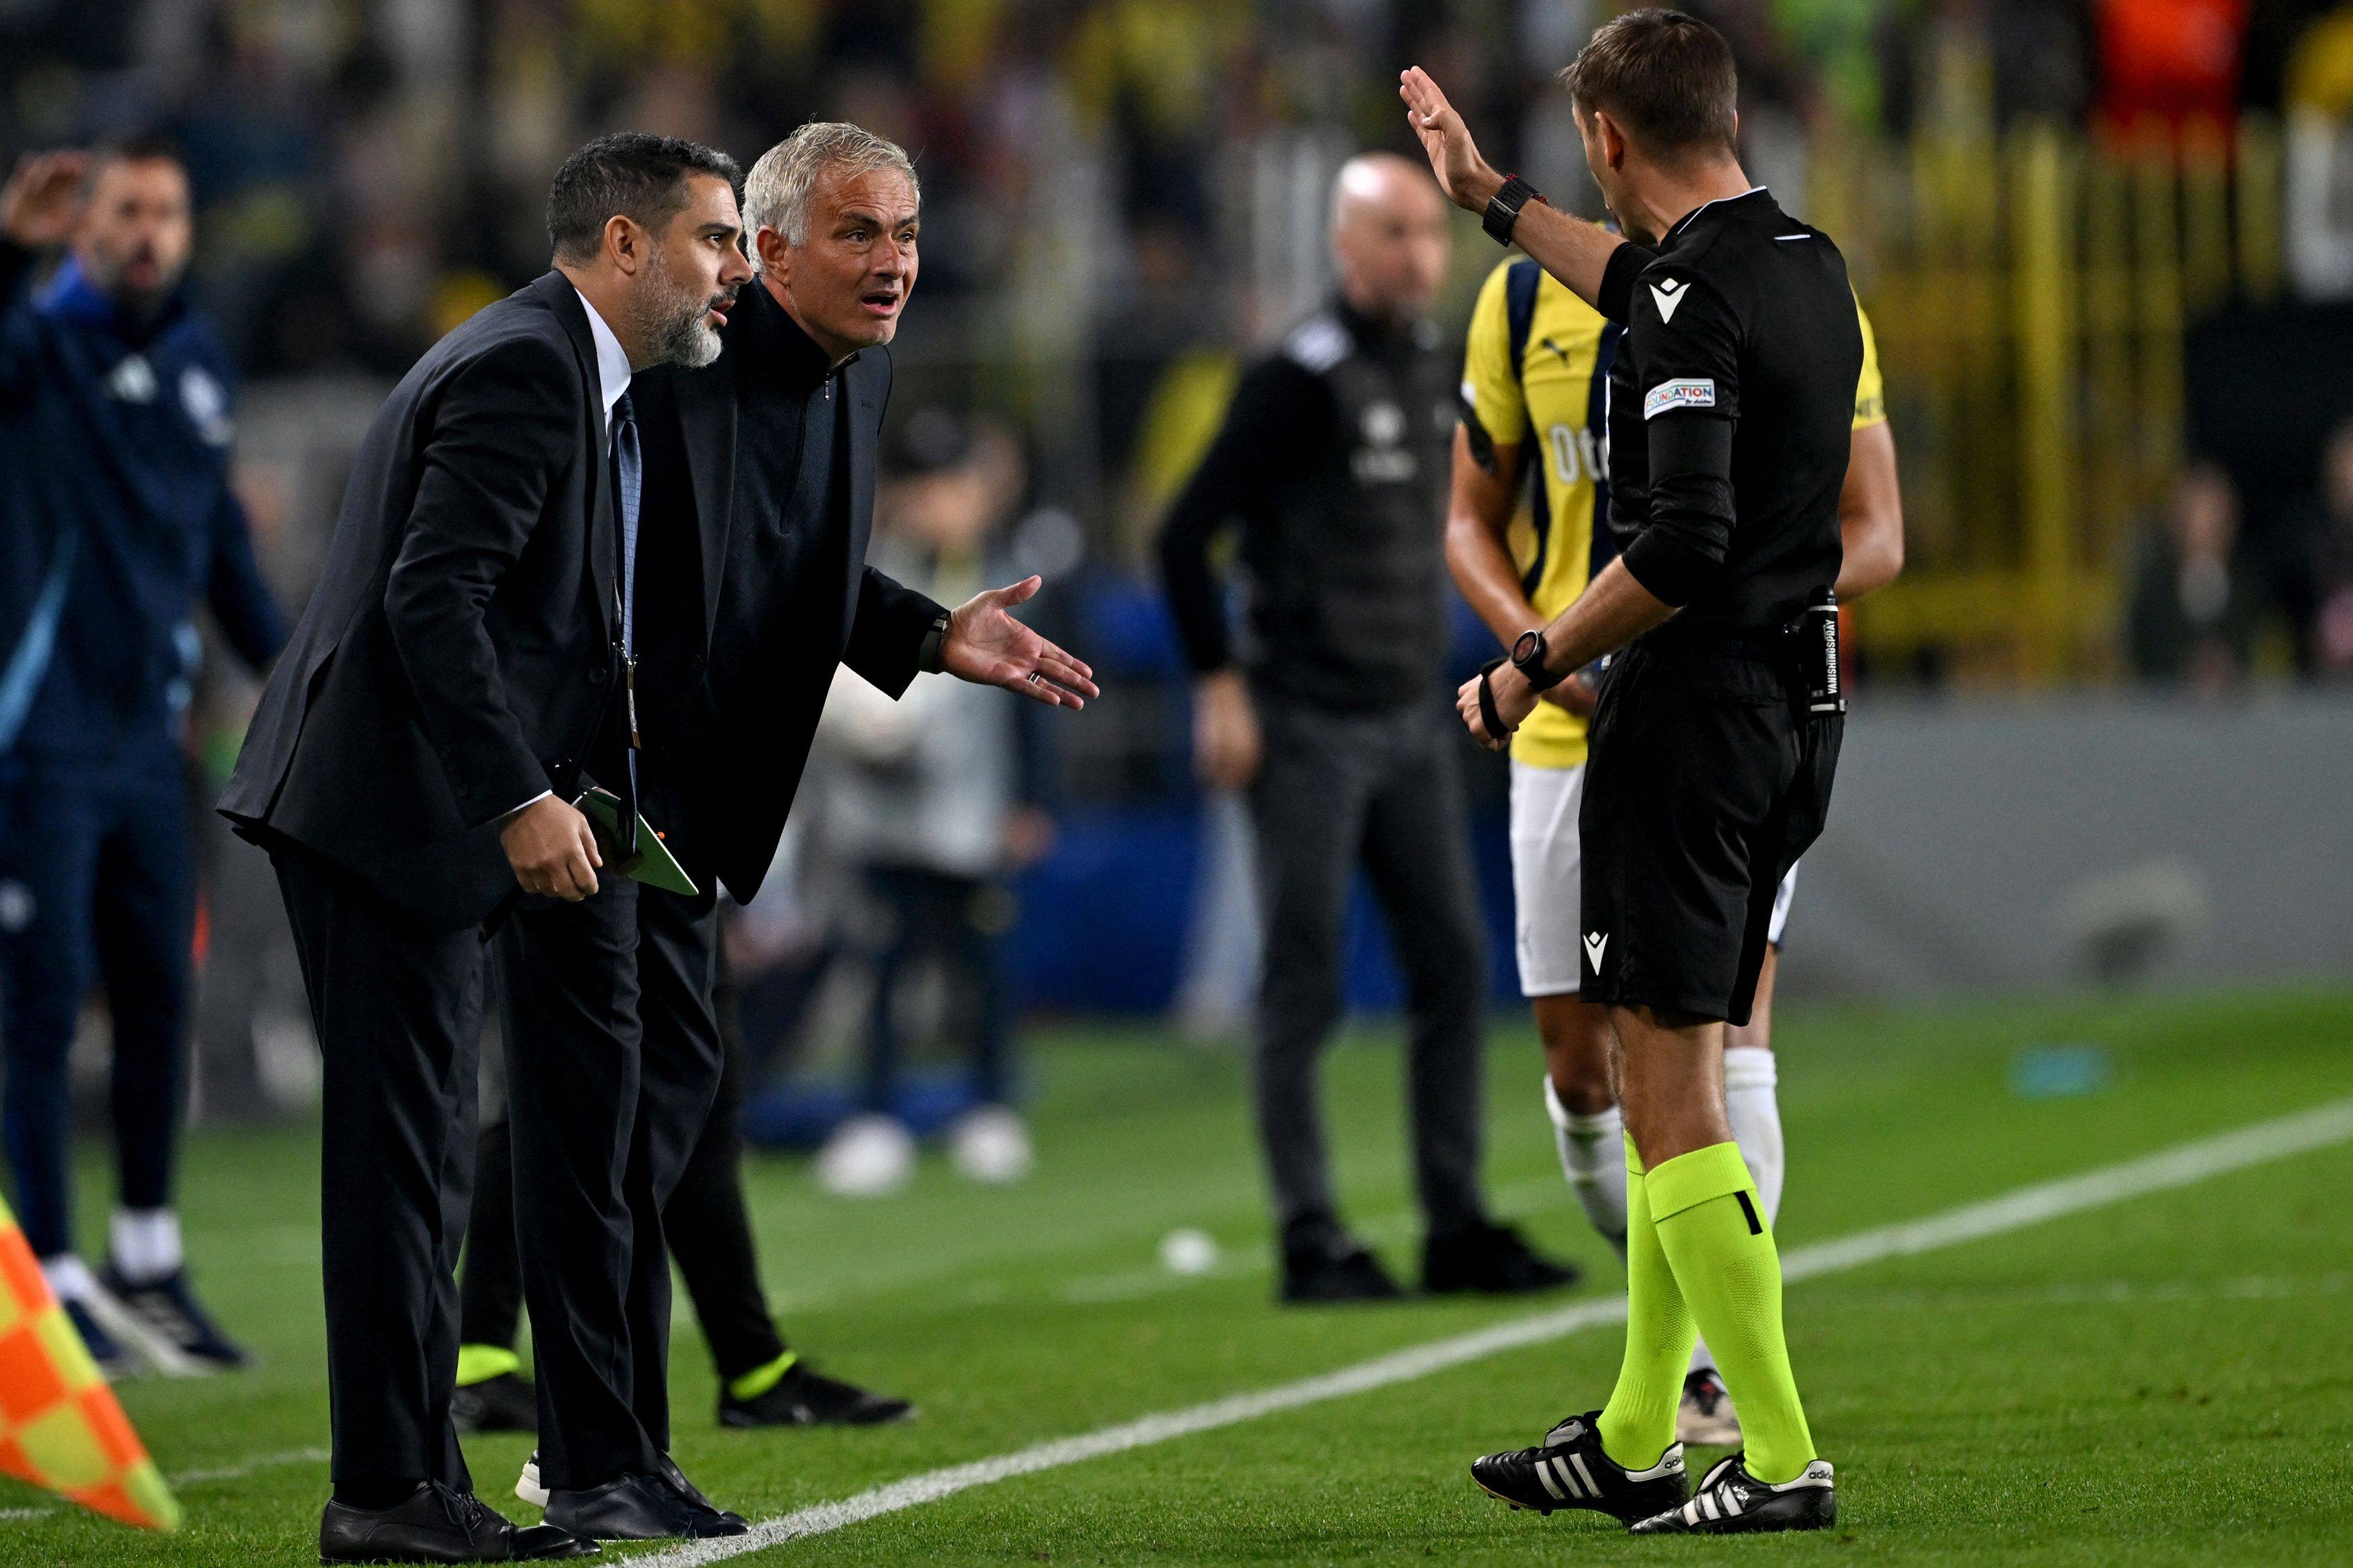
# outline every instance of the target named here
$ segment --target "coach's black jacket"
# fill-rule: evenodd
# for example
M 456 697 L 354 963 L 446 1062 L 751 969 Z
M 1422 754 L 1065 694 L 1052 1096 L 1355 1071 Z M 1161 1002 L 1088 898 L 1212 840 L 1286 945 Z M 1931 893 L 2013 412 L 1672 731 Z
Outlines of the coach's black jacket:
M 380 410 L 357 456 L 319 585 L 264 692 L 220 809 L 258 842 L 288 838 L 353 874 L 397 907 L 440 930 L 482 921 L 516 883 L 498 837 L 498 819 L 548 789 L 568 797 L 613 706 L 618 666 L 612 625 L 617 553 L 596 350 L 585 305 L 563 274 L 554 271 L 450 332 L 418 362 Z
M 725 330 L 723 355 L 707 369 L 650 373 L 632 384 L 645 439 L 644 538 L 693 541 L 701 592 L 669 595 L 700 606 L 700 623 L 649 642 L 638 679 L 649 816 L 697 882 L 723 881 L 740 902 L 753 898 L 772 862 L 837 666 L 844 663 L 885 693 L 899 697 L 917 674 L 923 644 L 941 606 L 864 564 L 871 524 L 880 430 L 892 380 L 888 352 L 869 348 L 835 368 L 757 279 L 746 286 Z M 811 465 L 803 437 L 820 418 L 836 437 L 828 463 Z M 665 567 L 640 553 L 640 583 L 659 582 Z M 782 548 L 789 531 L 800 531 L 803 549 Z M 821 488 L 813 467 L 830 468 Z

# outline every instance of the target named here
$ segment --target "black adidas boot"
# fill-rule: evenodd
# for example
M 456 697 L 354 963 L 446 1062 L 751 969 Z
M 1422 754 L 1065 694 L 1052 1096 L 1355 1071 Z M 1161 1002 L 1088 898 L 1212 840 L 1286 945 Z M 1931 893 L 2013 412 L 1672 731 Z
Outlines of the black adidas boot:
M 1485 1490 L 1518 1509 L 1531 1509 L 1546 1515 L 1557 1509 L 1585 1509 L 1603 1512 L 1629 1524 L 1670 1510 L 1683 1500 L 1685 1481 L 1682 1445 L 1672 1443 L 1653 1467 L 1629 1472 L 1603 1452 L 1596 1412 L 1564 1419 L 1548 1433 L 1541 1446 L 1483 1457 L 1472 1463 L 1472 1479 Z
M 1835 1524 L 1837 1510 L 1831 1464 L 1817 1458 L 1795 1479 L 1776 1485 L 1758 1480 L 1745 1469 L 1745 1453 L 1723 1458 L 1708 1471 L 1696 1492 L 1687 1501 L 1631 1524 L 1634 1534 L 1759 1532 L 1824 1529 Z

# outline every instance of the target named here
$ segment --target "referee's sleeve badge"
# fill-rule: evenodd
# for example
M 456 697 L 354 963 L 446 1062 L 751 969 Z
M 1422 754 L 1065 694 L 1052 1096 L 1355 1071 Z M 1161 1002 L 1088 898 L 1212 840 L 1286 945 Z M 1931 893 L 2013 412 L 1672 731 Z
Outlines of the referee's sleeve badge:
M 1643 417 L 1646 421 L 1666 411 L 1680 408 L 1712 408 L 1717 402 L 1715 382 L 1711 378 L 1686 378 L 1665 382 L 1651 389 L 1644 397 Z

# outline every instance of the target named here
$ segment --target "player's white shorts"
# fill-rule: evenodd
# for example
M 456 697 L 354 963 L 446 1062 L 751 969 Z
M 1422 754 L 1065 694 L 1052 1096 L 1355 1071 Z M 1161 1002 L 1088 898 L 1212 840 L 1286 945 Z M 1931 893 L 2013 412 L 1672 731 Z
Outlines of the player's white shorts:
M 1514 759 L 1511 762 L 1510 845 L 1514 894 L 1516 952 L 1523 995 L 1533 997 L 1577 993 L 1581 984 L 1577 944 L 1579 927 L 1581 858 L 1578 821 L 1585 772 L 1583 764 L 1565 769 L 1531 766 Z M 1793 866 L 1777 890 L 1767 936 L 1777 947 L 1781 944 L 1799 869 Z

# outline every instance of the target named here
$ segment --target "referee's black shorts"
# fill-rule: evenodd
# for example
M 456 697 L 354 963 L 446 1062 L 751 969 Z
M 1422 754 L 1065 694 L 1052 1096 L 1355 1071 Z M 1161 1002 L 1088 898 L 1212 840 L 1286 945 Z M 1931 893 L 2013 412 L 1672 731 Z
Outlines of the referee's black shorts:
M 1842 733 L 1842 717 L 1801 718 L 1793 709 L 1782 661 L 1767 643 L 1669 627 L 1639 639 L 1611 664 L 1593 721 L 1581 813 L 1582 997 L 1588 1002 L 1646 1006 L 1665 1013 L 1745 1025 L 1750 1017 L 1777 886 L 1823 826 Z

